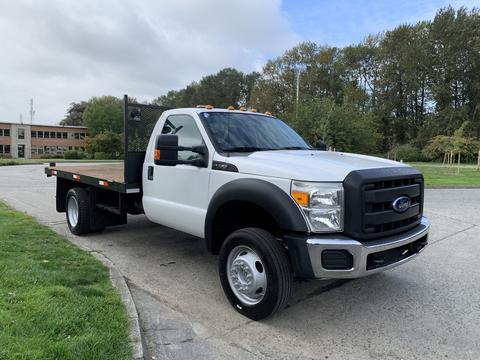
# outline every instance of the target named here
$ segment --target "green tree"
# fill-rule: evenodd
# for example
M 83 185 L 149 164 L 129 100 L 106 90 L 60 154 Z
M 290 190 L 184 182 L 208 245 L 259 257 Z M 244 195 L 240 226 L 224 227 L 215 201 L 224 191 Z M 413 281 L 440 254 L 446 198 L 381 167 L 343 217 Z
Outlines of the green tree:
M 246 105 L 250 98 L 253 85 L 260 74 L 254 72 L 249 74 L 245 74 L 232 68 L 221 69 L 217 74 L 205 76 L 198 82 L 193 82 L 185 88 L 177 91 L 170 91 L 165 95 L 154 100 L 154 103 L 164 106 L 173 107 L 192 107 L 202 104 L 210 104 L 220 108 L 225 108 L 229 106 L 237 106 Z
M 83 114 L 85 110 L 88 105 L 88 102 L 84 101 L 79 101 L 81 102 L 72 102 L 67 110 L 67 113 L 65 117 L 61 122 L 60 120 L 60 125 L 73 126 L 82 126 L 84 125 L 83 118 Z
M 89 134 L 93 137 L 108 130 L 118 134 L 122 133 L 123 129 L 123 122 L 122 101 L 116 97 L 110 96 L 104 96 L 100 97 L 95 97 L 90 100 L 88 105 L 83 113 L 82 118 L 84 123 L 88 128 Z
M 94 154 L 99 152 L 102 153 L 114 155 L 117 152 L 121 154 L 123 153 L 124 149 L 123 135 L 112 131 L 113 130 L 105 130 L 104 132 L 96 134 L 96 135 L 91 137 L 87 137 L 86 142 L 86 151 L 91 154 Z
M 378 149 L 378 144 L 380 136 L 375 127 L 374 120 L 371 114 L 358 112 L 352 105 L 346 104 L 336 104 L 332 99 L 312 99 L 299 107 L 297 114 L 291 114 L 285 118 L 307 141 L 313 144 L 319 139 L 323 139 L 328 145 L 338 151 L 365 153 L 375 153 Z

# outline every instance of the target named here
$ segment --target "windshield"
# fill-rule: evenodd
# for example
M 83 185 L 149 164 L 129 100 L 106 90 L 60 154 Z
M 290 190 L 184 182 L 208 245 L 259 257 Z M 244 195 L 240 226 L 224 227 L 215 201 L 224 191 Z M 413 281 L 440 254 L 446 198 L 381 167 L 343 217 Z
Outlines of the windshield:
M 276 118 L 268 116 L 243 113 L 211 112 L 205 112 L 200 114 L 219 151 L 230 152 L 244 152 L 268 150 L 295 149 L 309 149 L 309 146 L 298 134 L 282 121 Z

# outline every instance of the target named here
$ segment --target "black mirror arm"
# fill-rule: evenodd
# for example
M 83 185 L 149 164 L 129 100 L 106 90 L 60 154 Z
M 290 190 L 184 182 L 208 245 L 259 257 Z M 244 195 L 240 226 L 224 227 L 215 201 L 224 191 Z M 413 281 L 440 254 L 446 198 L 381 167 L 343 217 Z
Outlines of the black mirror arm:
M 192 165 L 198 167 L 207 167 L 207 163 L 202 159 L 196 159 L 194 160 L 155 160 L 155 164 L 158 165 L 168 166 L 183 165 Z
M 207 153 L 207 149 L 205 145 L 200 145 L 198 146 L 189 147 L 179 146 L 157 146 L 156 149 L 161 150 L 166 150 L 185 151 L 191 151 L 203 155 Z

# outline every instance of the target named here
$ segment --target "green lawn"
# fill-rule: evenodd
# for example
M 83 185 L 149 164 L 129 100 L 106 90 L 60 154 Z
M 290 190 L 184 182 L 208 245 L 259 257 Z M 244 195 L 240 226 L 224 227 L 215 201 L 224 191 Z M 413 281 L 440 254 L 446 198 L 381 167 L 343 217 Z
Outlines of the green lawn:
M 431 163 L 412 163 L 409 164 L 419 169 L 424 175 L 426 187 L 480 187 L 480 172 L 474 165 L 461 165 L 459 174 L 457 171 L 457 167 L 445 167 L 441 164 Z
M 128 319 L 120 298 L 110 282 L 108 269 L 91 255 L 75 247 L 65 239 L 29 217 L 0 203 L 0 359 L 130 359 L 131 350 L 128 340 Z
M 68 162 L 80 162 L 78 163 L 86 162 L 90 163 L 91 162 L 120 162 L 124 160 L 104 160 L 84 159 L 80 160 L 60 159 L 0 159 L 0 166 L 18 165 L 27 164 L 40 164 L 53 162 L 57 163 Z

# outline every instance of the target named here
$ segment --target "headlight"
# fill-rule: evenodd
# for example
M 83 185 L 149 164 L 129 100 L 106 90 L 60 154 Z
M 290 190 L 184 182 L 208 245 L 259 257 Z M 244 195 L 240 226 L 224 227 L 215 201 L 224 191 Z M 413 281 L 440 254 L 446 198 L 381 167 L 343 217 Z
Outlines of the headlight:
M 343 188 L 342 183 L 321 183 L 293 181 L 291 188 L 291 195 L 304 212 L 313 232 L 336 232 L 343 231 L 343 216 L 344 212 L 343 197 Z

